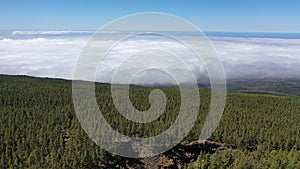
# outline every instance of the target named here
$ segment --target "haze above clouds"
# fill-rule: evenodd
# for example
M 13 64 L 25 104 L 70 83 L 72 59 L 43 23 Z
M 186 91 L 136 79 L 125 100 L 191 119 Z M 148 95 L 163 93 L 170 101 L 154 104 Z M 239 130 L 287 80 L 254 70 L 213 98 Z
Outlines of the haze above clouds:
M 44 77 L 54 77 L 72 79 L 73 70 L 79 55 L 87 41 L 91 32 L 87 31 L 28 31 L 12 32 L 11 36 L 3 37 L 0 41 L 0 74 L 26 75 Z M 219 37 L 215 36 L 209 38 L 216 49 L 223 64 L 227 79 L 238 78 L 300 78 L 300 39 L 268 38 L 264 38 L 254 37 L 250 38 L 232 37 Z M 143 49 L 142 42 L 146 39 L 133 39 L 117 47 L 119 48 L 107 57 L 100 72 L 99 81 L 106 82 L 108 81 L 118 66 L 121 57 L 132 54 L 137 50 L 134 48 Z M 193 58 L 188 55 L 182 47 L 165 39 L 156 39 L 147 39 L 147 42 L 154 46 L 159 46 L 164 45 L 184 56 L 182 57 L 190 66 L 192 70 L 199 80 L 207 75 L 203 69 L 203 65 L 194 62 Z M 159 83 L 166 76 L 157 77 L 153 71 L 140 76 L 135 81 L 142 83 L 155 82 Z M 148 60 L 136 60 L 127 66 L 131 68 Z M 180 72 L 182 68 L 174 66 L 172 70 Z M 171 66 L 172 61 L 163 64 Z M 158 58 L 157 62 L 160 62 Z

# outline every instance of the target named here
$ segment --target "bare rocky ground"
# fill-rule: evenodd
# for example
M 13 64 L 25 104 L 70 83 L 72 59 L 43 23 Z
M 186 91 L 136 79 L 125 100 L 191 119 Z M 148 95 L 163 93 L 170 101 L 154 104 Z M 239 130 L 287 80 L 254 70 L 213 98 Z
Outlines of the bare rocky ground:
M 145 169 L 143 168 L 150 169 L 180 169 L 185 167 L 189 163 L 194 160 L 196 160 L 200 152 L 209 153 L 213 153 L 221 151 L 225 149 L 224 145 L 220 143 L 212 141 L 204 140 L 206 141 L 195 141 L 187 143 L 181 143 L 176 146 L 172 149 L 162 154 L 152 157 L 145 158 L 139 159 L 126 158 L 115 155 L 111 155 L 109 160 L 109 164 L 103 164 L 102 167 L 104 168 L 137 169 Z

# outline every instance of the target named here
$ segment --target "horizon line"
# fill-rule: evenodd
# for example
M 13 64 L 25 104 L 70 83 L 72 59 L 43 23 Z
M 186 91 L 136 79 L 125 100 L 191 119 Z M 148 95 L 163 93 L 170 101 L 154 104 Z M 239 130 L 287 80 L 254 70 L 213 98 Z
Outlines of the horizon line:
M 266 33 L 283 34 L 300 34 L 300 30 L 299 32 L 285 31 L 233 31 L 215 30 L 201 30 L 204 34 L 205 32 L 208 33 Z M 1 29 L 0 27 L 0 31 L 13 31 L 11 32 L 18 31 L 75 31 L 73 32 L 80 31 L 95 32 L 101 29 Z M 111 30 L 114 31 L 123 31 L 121 30 Z M 165 31 L 168 32 L 177 32 L 175 31 Z M 188 32 L 196 32 L 194 31 L 185 31 Z M 127 30 L 130 31 L 136 31 L 134 30 Z M 149 31 L 151 31 L 150 29 Z

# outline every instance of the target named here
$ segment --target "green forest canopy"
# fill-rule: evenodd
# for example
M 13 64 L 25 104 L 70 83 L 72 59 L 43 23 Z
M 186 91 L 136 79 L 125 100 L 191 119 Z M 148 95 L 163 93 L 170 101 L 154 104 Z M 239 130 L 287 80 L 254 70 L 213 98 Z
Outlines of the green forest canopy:
M 98 168 L 110 162 L 108 153 L 92 142 L 82 129 L 73 109 L 72 96 L 72 82 L 67 80 L 34 78 L 22 76 L 14 76 L 0 75 L 0 82 L 0 147 L 1 151 L 0 158 L 0 168 Z M 210 140 L 216 141 L 237 148 L 214 154 L 199 154 L 198 161 L 189 167 L 215 168 L 226 167 L 230 168 L 247 166 L 251 168 L 260 168 L 267 167 L 300 168 L 300 97 L 292 96 L 279 96 L 263 94 L 250 94 L 229 92 L 227 98 L 226 107 L 220 123 Z M 159 119 L 147 124 L 135 123 L 125 119 L 115 110 L 110 94 L 110 86 L 106 84 L 96 84 L 96 91 L 97 99 L 107 121 L 121 133 L 131 136 L 147 137 L 161 133 L 173 123 L 178 113 L 180 94 L 178 88 L 162 88 L 169 99 L 165 113 Z M 206 89 L 200 89 L 201 97 L 201 105 L 197 122 L 185 140 L 190 141 L 197 140 L 209 107 L 210 99 L 210 91 Z M 140 110 L 145 110 L 149 109 L 148 95 L 153 88 L 130 87 L 130 97 L 133 105 Z

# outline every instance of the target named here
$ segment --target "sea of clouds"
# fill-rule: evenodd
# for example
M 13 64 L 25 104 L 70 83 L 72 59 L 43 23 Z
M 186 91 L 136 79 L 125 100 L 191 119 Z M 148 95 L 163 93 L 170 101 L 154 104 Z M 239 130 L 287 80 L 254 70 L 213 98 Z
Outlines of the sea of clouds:
M 42 77 L 54 77 L 59 78 L 72 79 L 77 59 L 93 32 L 89 31 L 15 31 L 8 34 L 0 36 L 0 74 L 26 75 Z M 209 36 L 208 38 L 214 46 L 219 56 L 224 68 L 226 79 L 243 78 L 300 78 L 300 38 L 293 38 L 251 37 Z M 109 82 L 113 73 L 118 67 L 122 57 L 126 55 L 130 55 L 139 50 L 143 49 L 143 44 L 146 42 L 152 46 L 164 46 L 169 48 L 181 55 L 184 60 L 189 64 L 191 69 L 199 80 L 207 75 L 203 68 L 205 63 L 195 62 L 194 58 L 190 57 L 181 46 L 166 39 L 152 38 L 144 39 L 140 37 L 138 38 L 129 40 L 116 47 L 103 63 L 103 65 L 98 71 L 100 75 L 97 80 L 104 82 Z M 137 83 L 146 83 L 150 82 L 155 83 L 160 83 L 166 76 L 158 76 L 152 69 L 147 72 L 142 74 L 136 79 Z M 135 67 L 137 65 L 142 65 L 148 61 L 144 58 L 140 60 L 136 59 L 127 64 L 128 69 Z M 174 65 L 172 69 L 179 72 L 181 71 L 181 67 Z M 164 64 L 172 67 L 172 61 L 165 61 Z M 157 63 L 161 61 L 157 58 L 155 58 Z M 151 56 L 147 58 L 151 61 Z M 112 37 L 114 33 L 110 33 Z

